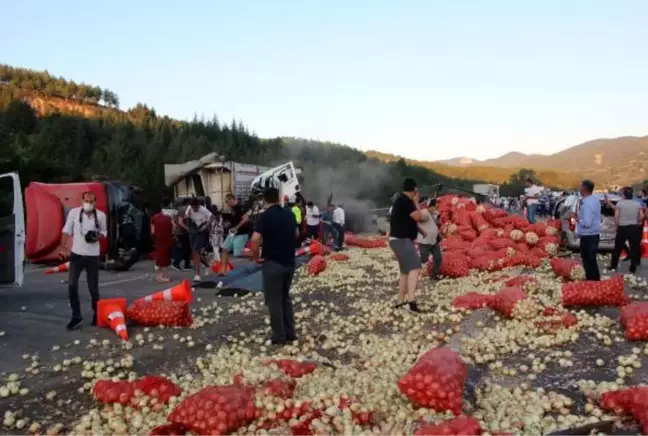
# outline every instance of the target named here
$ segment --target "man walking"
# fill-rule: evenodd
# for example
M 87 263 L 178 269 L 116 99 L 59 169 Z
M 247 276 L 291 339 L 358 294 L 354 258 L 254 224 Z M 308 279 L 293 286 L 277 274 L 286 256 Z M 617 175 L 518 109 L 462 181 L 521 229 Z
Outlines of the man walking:
M 539 202 L 540 195 L 542 191 L 541 187 L 537 186 L 531 178 L 527 178 L 525 185 L 526 185 L 524 197 L 526 203 L 527 209 L 527 216 L 529 223 L 534 224 L 535 222 L 535 217 Z
M 334 208 L 332 215 L 332 225 L 334 229 L 337 234 L 337 239 L 335 245 L 335 249 L 338 251 L 342 249 L 344 242 L 344 237 L 345 229 L 344 231 L 345 221 L 345 212 L 343 208 L 339 205 Z
M 421 208 L 421 221 L 418 223 L 419 233 L 417 240 L 419 244 L 420 260 L 422 264 L 426 264 L 431 254 L 433 259 L 432 269 L 430 275 L 430 279 L 437 280 L 437 274 L 442 262 L 442 254 L 439 242 L 440 236 L 438 219 L 439 215 L 435 210 L 437 202 L 436 199 L 431 199 L 426 203 L 426 207 Z
M 180 225 L 187 231 L 190 236 L 190 241 L 195 272 L 194 281 L 199 283 L 201 280 L 200 272 L 202 261 L 201 257 L 203 252 L 209 245 L 209 227 L 213 214 L 204 206 L 203 206 L 198 198 L 195 197 L 191 199 L 190 205 L 186 210 Z
M 177 270 L 182 271 L 181 262 L 182 260 L 184 264 L 184 269 L 190 269 L 191 265 L 191 246 L 188 233 L 185 227 L 181 224 L 184 218 L 185 213 L 190 206 L 191 198 L 184 198 L 181 206 L 175 215 L 174 230 L 175 241 L 172 267 Z
M 580 192 L 582 197 L 580 209 L 575 217 L 577 224 L 577 234 L 580 239 L 580 253 L 587 280 L 598 281 L 601 279 L 596 257 L 600 240 L 601 220 L 601 205 L 598 199 L 593 196 L 594 184 L 591 180 L 585 180 L 581 183 Z
M 262 267 L 264 298 L 269 311 L 272 331 L 272 345 L 282 345 L 297 340 L 293 308 L 289 293 L 295 270 L 295 251 L 294 247 L 298 232 L 297 224 L 294 215 L 291 211 L 281 207 L 279 203 L 279 191 L 275 188 L 265 188 L 264 193 L 265 210 L 258 220 L 250 242 L 250 250 L 254 258 L 258 257 L 258 251 L 261 241 L 264 261 Z
M 307 202 L 306 213 L 307 237 L 315 241 L 318 237 L 320 228 L 320 212 L 317 206 L 311 201 Z
M 97 304 L 100 298 L 99 291 L 99 265 L 100 247 L 99 240 L 107 236 L 106 214 L 96 209 L 96 195 L 92 192 L 84 192 L 82 196 L 82 206 L 70 210 L 63 228 L 63 242 L 62 257 L 70 259 L 68 289 L 69 301 L 72 312 L 72 318 L 67 326 L 68 330 L 78 329 L 82 320 L 78 288 L 78 282 L 82 271 L 86 270 L 86 277 L 91 298 L 94 315 L 93 316 L 92 325 L 97 325 Z
M 412 312 L 418 313 L 420 311 L 415 300 L 415 293 L 421 268 L 421 263 L 414 244 L 418 231 L 417 223 L 422 220 L 422 214 L 419 205 L 419 195 L 416 182 L 410 178 L 406 178 L 403 183 L 403 192 L 398 195 L 392 207 L 390 218 L 390 227 L 389 244 L 397 259 L 400 271 L 399 292 L 397 307 L 403 307 Z
M 623 199 L 619 200 L 614 208 L 615 210 L 615 222 L 617 226 L 614 249 L 611 260 L 610 270 L 614 271 L 617 269 L 622 250 L 626 249 L 626 241 L 629 246 L 628 251 L 631 263 L 629 269 L 631 273 L 635 273 L 641 259 L 641 251 L 642 225 L 644 218 L 644 213 L 642 204 L 633 199 L 633 193 L 631 187 L 625 187 L 622 191 Z

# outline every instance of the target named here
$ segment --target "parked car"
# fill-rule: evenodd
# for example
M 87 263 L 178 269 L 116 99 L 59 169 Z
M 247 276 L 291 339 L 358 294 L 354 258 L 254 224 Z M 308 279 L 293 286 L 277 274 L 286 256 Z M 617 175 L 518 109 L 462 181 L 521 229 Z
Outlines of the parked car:
M 578 250 L 580 246 L 580 239 L 576 234 L 576 223 L 570 214 L 578 213 L 580 209 L 581 199 L 578 194 L 572 194 L 558 200 L 554 209 L 554 216 L 559 216 L 561 223 L 562 237 L 564 246 L 570 249 Z M 599 251 L 613 251 L 617 227 L 614 218 L 614 209 L 607 204 L 605 195 L 601 194 L 592 194 L 601 202 L 601 231 L 599 247 Z M 610 194 L 606 198 L 613 204 L 615 204 L 622 198 L 618 195 Z

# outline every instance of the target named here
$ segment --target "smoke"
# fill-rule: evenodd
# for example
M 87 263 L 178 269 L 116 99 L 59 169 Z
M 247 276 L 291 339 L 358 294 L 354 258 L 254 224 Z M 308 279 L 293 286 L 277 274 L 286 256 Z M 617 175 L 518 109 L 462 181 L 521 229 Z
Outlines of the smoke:
M 389 176 L 387 166 L 379 162 L 368 160 L 360 160 L 362 152 L 346 147 L 321 145 L 309 146 L 298 144 L 287 143 L 284 147 L 283 159 L 281 163 L 292 160 L 296 167 L 301 168 L 302 188 L 303 194 L 307 201 L 312 201 L 321 208 L 325 208 L 328 197 L 332 193 L 332 203 L 344 207 L 348 229 L 354 232 L 365 231 L 370 228 L 372 219 L 371 211 L 377 207 L 373 199 L 379 199 L 384 196 L 385 202 L 389 201 L 390 192 L 385 192 L 389 184 Z M 342 160 L 348 154 L 348 159 Z

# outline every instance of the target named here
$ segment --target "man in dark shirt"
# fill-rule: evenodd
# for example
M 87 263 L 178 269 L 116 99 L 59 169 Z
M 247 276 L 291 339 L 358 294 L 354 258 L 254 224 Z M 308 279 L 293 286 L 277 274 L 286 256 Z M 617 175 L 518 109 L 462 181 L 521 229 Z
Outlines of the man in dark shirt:
M 249 212 L 246 212 L 233 194 L 228 194 L 225 198 L 226 203 L 231 211 L 229 218 L 230 227 L 229 228 L 229 233 L 223 244 L 223 251 L 221 259 L 221 271 L 226 272 L 230 254 L 238 257 L 242 256 L 244 249 L 248 242 L 251 230 L 251 226 L 249 220 Z
M 420 197 L 415 180 L 407 177 L 403 183 L 403 192 L 398 195 L 392 206 L 390 218 L 390 232 L 389 243 L 397 258 L 400 270 L 399 293 L 397 307 L 402 307 L 412 312 L 420 312 L 415 299 L 415 293 L 421 268 L 421 263 L 414 242 L 418 234 L 418 223 L 421 219 L 422 215 L 419 209 L 419 201 Z
M 272 333 L 272 344 L 281 345 L 297 340 L 292 302 L 289 293 L 295 269 L 295 242 L 299 233 L 294 214 L 289 210 L 281 207 L 279 203 L 279 191 L 275 188 L 265 188 L 264 193 L 265 210 L 258 220 L 251 239 L 250 246 L 252 257 L 258 257 L 258 248 L 262 241 L 262 253 L 264 260 L 262 268 L 263 284 L 265 303 L 269 308 Z

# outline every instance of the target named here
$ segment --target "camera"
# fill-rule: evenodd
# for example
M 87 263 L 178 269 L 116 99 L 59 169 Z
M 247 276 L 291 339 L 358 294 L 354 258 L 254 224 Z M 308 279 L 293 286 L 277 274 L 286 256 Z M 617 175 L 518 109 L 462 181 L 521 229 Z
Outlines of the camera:
M 85 241 L 90 244 L 94 244 L 94 243 L 98 242 L 99 238 L 98 232 L 94 231 L 89 231 L 83 236 L 85 237 Z

